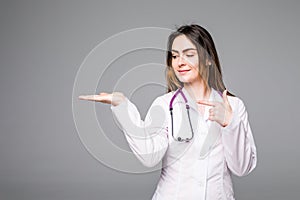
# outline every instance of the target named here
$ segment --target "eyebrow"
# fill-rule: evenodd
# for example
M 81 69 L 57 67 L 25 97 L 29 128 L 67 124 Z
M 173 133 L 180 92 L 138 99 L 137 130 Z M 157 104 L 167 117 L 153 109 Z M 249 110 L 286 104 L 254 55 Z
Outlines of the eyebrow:
M 184 53 L 191 50 L 198 50 L 194 48 L 186 48 L 188 49 L 184 49 L 182 52 Z M 177 53 L 179 53 L 179 51 L 173 49 L 170 51 Z

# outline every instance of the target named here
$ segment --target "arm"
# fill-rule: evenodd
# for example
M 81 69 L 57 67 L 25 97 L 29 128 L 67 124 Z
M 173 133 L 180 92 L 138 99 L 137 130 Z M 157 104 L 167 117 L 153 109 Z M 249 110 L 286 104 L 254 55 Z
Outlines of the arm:
M 146 116 L 145 121 L 141 120 L 140 114 L 135 105 L 126 98 L 122 103 L 116 106 L 111 106 L 112 113 L 124 133 L 130 147 L 133 152 L 143 165 L 148 167 L 152 167 L 159 163 L 163 157 L 167 149 L 168 145 L 166 112 L 164 110 L 165 103 L 159 98 L 155 99 L 148 112 Z
M 251 129 L 249 124 L 247 111 L 243 103 L 239 98 L 233 97 L 237 100 L 230 103 L 233 109 L 233 113 L 231 121 L 227 126 L 222 128 L 222 140 L 224 148 L 224 153 L 228 168 L 237 176 L 244 176 L 249 174 L 256 166 L 257 160 L 257 156 L 256 149 Z

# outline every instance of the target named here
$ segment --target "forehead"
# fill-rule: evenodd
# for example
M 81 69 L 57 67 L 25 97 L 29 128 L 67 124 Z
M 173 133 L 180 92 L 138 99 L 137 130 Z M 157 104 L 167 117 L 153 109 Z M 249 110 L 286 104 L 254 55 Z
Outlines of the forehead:
M 196 46 L 184 35 L 179 35 L 181 36 L 177 36 L 174 40 L 172 46 L 172 50 L 182 51 L 182 50 L 191 48 L 196 49 Z

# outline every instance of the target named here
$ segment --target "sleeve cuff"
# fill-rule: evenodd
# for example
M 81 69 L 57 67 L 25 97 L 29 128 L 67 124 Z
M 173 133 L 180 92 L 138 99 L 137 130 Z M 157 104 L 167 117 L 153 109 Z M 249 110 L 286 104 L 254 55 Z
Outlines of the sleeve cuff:
M 127 110 L 128 104 L 128 99 L 129 98 L 125 97 L 125 100 L 118 105 L 117 106 L 113 106 L 111 103 L 111 109 L 114 113 L 115 112 L 121 111 L 125 109 Z

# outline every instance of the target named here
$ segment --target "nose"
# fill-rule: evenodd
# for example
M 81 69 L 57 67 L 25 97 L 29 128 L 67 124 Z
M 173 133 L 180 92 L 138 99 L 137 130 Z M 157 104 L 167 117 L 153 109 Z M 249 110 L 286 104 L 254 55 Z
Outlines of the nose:
M 180 67 L 185 65 L 186 63 L 185 62 L 185 58 L 184 60 L 183 56 L 179 56 L 178 61 L 178 66 Z

